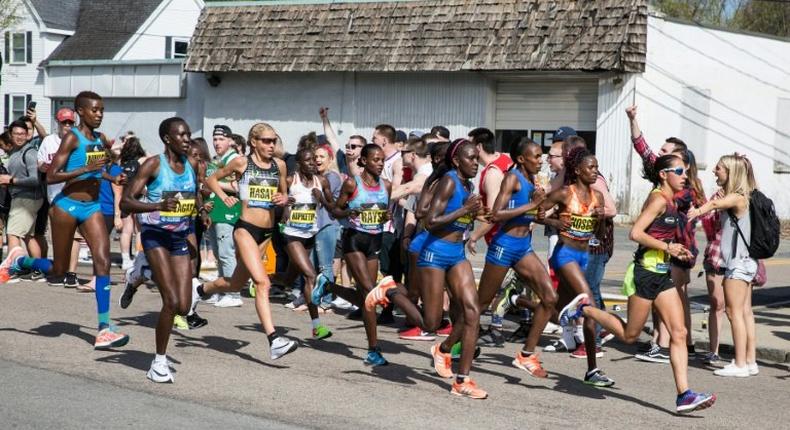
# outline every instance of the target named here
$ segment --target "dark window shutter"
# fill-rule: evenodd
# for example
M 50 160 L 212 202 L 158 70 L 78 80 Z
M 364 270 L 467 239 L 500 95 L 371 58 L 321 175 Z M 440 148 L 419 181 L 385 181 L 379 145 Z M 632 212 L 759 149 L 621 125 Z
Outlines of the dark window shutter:
M 28 31 L 27 33 L 26 31 L 26 62 L 29 64 L 33 63 L 32 62 L 32 32 Z
M 5 93 L 4 98 L 4 123 L 6 126 L 10 124 L 9 117 L 10 119 L 10 112 L 11 108 L 10 101 L 10 95 Z
M 11 62 L 11 48 L 10 50 L 11 44 L 11 36 L 10 32 L 6 31 L 4 34 L 5 48 L 5 63 L 8 64 Z
M 166 43 L 165 50 L 165 58 L 168 59 L 173 58 L 172 47 L 172 37 L 170 36 L 166 36 L 165 39 L 165 45 Z

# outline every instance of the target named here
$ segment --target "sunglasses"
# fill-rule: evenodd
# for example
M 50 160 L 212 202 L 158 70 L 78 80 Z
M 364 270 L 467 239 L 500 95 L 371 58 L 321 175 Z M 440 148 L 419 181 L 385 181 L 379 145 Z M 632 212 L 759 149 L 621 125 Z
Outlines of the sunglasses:
M 687 170 L 683 167 L 678 167 L 674 168 L 666 168 L 661 170 L 664 172 L 671 172 L 679 176 L 683 175 L 686 171 Z
M 360 148 L 362 148 L 362 145 L 358 145 L 348 144 L 344 147 L 348 150 L 354 150 Z
M 265 144 L 275 144 L 277 141 L 277 139 L 275 138 L 255 137 L 255 140 Z

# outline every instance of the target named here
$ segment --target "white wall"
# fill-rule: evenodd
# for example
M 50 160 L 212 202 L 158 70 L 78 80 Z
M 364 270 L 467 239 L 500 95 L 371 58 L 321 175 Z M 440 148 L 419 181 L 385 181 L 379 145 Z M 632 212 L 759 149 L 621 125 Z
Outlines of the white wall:
M 29 8 L 24 4 L 20 9 L 21 20 L 13 27 L 0 31 L 0 45 L 4 57 L 5 31 L 15 32 L 20 31 L 32 31 L 32 64 L 5 64 L 5 58 L 3 58 L 2 79 L 0 86 L 0 123 L 4 120 L 6 107 L 4 101 L 4 94 L 32 94 L 32 100 L 37 102 L 36 110 L 40 121 L 48 131 L 51 130 L 53 113 L 49 98 L 44 97 L 44 71 L 38 69 L 38 64 L 51 54 L 51 53 L 66 36 L 48 33 L 42 33 L 43 25 L 36 22 Z
M 294 151 L 301 136 L 312 131 L 323 133 L 318 111 L 320 106 L 329 106 L 332 123 L 343 145 L 349 135 L 360 134 L 369 139 L 376 124 L 388 123 L 407 132 L 417 129 L 427 131 L 434 125 L 446 125 L 454 136 L 464 136 L 473 127 L 493 125 L 487 123 L 491 87 L 481 74 L 459 73 L 454 75 L 425 73 L 344 73 L 228 73 L 220 75 L 221 83 L 216 87 L 206 87 L 205 100 L 205 128 L 210 132 L 216 124 L 229 125 L 233 131 L 246 137 L 249 128 L 256 122 L 265 121 L 274 126 L 285 141 L 287 150 Z
M 133 36 L 119 52 L 114 59 L 121 60 L 165 59 L 165 37 L 167 36 L 190 39 L 198 21 L 203 2 L 198 0 L 165 0 L 147 22 L 137 31 L 138 35 Z
M 774 173 L 774 159 L 781 159 L 790 165 L 790 131 L 787 127 L 789 118 L 779 118 L 776 111 L 781 99 L 790 99 L 790 42 L 774 39 L 708 29 L 692 25 L 676 23 L 651 16 L 648 21 L 647 65 L 645 73 L 629 78 L 616 88 L 610 83 L 602 82 L 599 93 L 599 141 L 603 135 L 617 144 L 615 151 L 625 151 L 630 145 L 628 124 L 623 111 L 632 101 L 638 105 L 640 125 L 649 144 L 657 150 L 667 136 L 675 136 L 687 141 L 700 163 L 708 167 L 700 173 L 707 192 L 711 193 L 715 188 L 712 169 L 721 155 L 736 152 L 746 153 L 752 161 L 760 188 L 773 199 L 780 217 L 790 219 L 790 194 L 782 192 L 790 187 L 790 173 Z M 616 194 L 628 199 L 625 208 L 632 216 L 637 215 L 649 187 L 649 183 L 640 178 L 641 162 L 631 150 L 630 179 L 630 194 L 622 182 L 616 184 Z M 610 162 L 627 161 L 612 155 Z

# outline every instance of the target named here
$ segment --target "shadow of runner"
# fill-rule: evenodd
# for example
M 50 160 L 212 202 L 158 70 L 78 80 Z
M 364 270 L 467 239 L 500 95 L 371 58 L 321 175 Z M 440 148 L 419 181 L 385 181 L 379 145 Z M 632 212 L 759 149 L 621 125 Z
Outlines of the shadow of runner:
M 175 337 L 171 342 L 172 346 L 178 348 L 190 347 L 207 348 L 220 352 L 235 356 L 247 361 L 269 367 L 279 369 L 286 369 L 290 366 L 275 365 L 263 361 L 239 350 L 251 344 L 251 342 L 216 336 L 193 337 L 180 332 L 175 332 Z M 264 346 L 266 340 L 262 338 L 262 343 L 258 349 L 260 352 L 268 352 L 268 346 Z
M 54 321 L 27 331 L 14 328 L 0 328 L 0 331 L 9 331 L 38 336 L 54 338 L 63 335 L 68 335 L 84 341 L 92 346 L 95 341 L 95 334 L 91 334 L 82 330 L 96 330 L 93 328 L 66 322 L 58 321 Z
M 117 317 L 113 318 L 117 321 L 116 326 L 135 325 L 155 329 L 158 322 L 159 315 L 159 311 L 148 311 L 134 316 L 122 317 Z
M 96 358 L 94 361 L 106 363 L 119 364 L 142 371 L 148 371 L 149 368 L 154 357 L 154 352 L 145 352 L 131 349 L 123 350 L 119 349 L 112 355 Z M 175 364 L 180 364 L 180 362 L 171 358 L 168 359 Z

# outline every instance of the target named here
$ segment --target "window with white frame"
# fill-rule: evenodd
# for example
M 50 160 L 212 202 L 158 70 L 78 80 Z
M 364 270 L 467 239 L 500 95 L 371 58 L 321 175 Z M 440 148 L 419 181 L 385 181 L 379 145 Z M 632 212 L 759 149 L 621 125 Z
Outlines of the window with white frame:
M 11 94 L 10 103 L 9 109 L 11 113 L 10 122 L 18 118 L 25 116 L 26 108 L 26 98 L 24 94 Z
M 189 42 L 189 38 L 180 38 L 168 36 L 166 39 L 165 54 L 165 58 L 170 59 L 186 58 Z
M 20 32 L 16 33 L 11 33 L 10 38 L 11 48 L 10 46 L 11 59 L 10 63 L 15 64 L 26 63 L 27 53 L 26 51 L 27 47 L 27 43 L 26 39 L 27 35 L 25 32 Z

